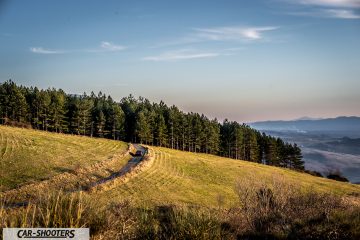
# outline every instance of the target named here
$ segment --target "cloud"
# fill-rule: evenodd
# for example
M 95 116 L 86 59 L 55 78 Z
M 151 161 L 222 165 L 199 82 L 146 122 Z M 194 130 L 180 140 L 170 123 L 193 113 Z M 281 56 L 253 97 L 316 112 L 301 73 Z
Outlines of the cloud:
M 187 44 L 207 42 L 216 41 L 226 41 L 230 42 L 231 41 L 235 42 L 244 41 L 258 41 L 265 38 L 264 33 L 266 32 L 275 30 L 281 28 L 277 26 L 248 27 L 236 26 L 225 26 L 221 27 L 199 28 L 192 28 L 192 32 L 188 33 L 184 36 L 174 40 L 161 43 L 158 43 L 150 48 L 159 48 L 169 46 L 182 45 Z
M 116 45 L 110 42 L 104 41 L 102 41 L 100 45 L 101 48 L 106 51 L 120 51 L 126 49 L 127 47 L 120 45 Z
M 360 8 L 360 1 L 358 0 L 297 0 L 298 3 L 308 5 L 314 5 L 326 7 L 332 7 L 351 8 Z
M 39 54 L 59 54 L 64 53 L 63 51 L 55 50 L 45 49 L 41 47 L 31 47 L 30 50 L 31 52 Z
M 76 49 L 63 51 L 61 50 L 56 50 L 48 49 L 41 47 L 31 47 L 30 50 L 31 52 L 39 54 L 54 54 L 71 53 L 78 52 L 93 53 L 110 52 L 121 51 L 127 48 L 127 47 L 121 45 L 117 45 L 110 42 L 104 41 L 102 41 L 99 47 L 92 49 Z
M 324 17 L 328 16 L 329 17 L 335 18 L 350 19 L 360 19 L 360 15 L 356 14 L 355 12 L 351 10 L 337 9 L 325 9 L 324 11 L 323 9 L 324 15 Z
M 350 19 L 360 19 L 360 15 L 354 11 L 360 7 L 360 0 L 299 0 L 293 1 L 287 0 L 288 3 L 293 3 L 308 6 L 312 8 L 308 11 L 288 13 L 292 15 L 305 16 L 325 18 Z
M 156 56 L 151 56 L 142 58 L 142 60 L 147 61 L 170 61 L 185 60 L 194 59 L 205 58 L 216 57 L 220 55 L 219 53 L 211 52 L 198 52 L 190 50 L 186 50 L 169 51 Z
M 263 27 L 229 27 L 207 28 L 201 28 L 195 29 L 197 37 L 201 39 L 208 40 L 216 41 L 235 40 L 258 40 L 262 38 L 263 38 L 263 32 L 275 30 L 279 28 L 280 27 L 272 26 L 267 26 Z
M 325 18 L 329 18 L 348 19 L 360 19 L 360 15 L 356 14 L 355 12 L 351 10 L 341 9 L 318 9 L 320 10 L 315 10 L 304 12 L 296 12 L 290 13 L 290 15 L 303 16 L 307 16 Z

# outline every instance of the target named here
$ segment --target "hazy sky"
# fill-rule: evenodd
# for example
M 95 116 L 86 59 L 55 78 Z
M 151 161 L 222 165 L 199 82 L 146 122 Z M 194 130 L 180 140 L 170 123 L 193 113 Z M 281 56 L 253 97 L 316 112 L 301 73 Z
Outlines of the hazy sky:
M 11 79 L 18 83 L 29 86 L 34 85 L 44 88 L 52 87 L 61 88 L 69 93 L 96 92 L 101 90 L 118 100 L 127 95 L 143 96 L 152 101 L 164 100 L 168 105 L 175 104 L 183 110 L 204 113 L 210 117 L 225 118 L 242 122 L 272 119 L 293 119 L 304 116 L 321 117 L 331 117 L 339 115 L 360 115 L 360 0 L 259 0 L 245 1 L 235 0 L 201 1 L 187 0 L 146 1 L 126 0 L 112 1 L 4 1 L 0 1 L 0 81 Z

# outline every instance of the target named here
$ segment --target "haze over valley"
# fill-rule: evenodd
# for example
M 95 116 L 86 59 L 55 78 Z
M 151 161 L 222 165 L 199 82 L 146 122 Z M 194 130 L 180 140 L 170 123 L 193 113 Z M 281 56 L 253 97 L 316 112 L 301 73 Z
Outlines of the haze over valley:
M 280 137 L 285 140 L 291 142 L 295 142 L 299 144 L 302 150 L 306 168 L 318 171 L 325 175 L 332 171 L 340 170 L 351 182 L 360 183 L 360 117 L 336 117 L 338 118 L 318 119 L 305 118 L 300 120 L 286 121 L 272 121 L 256 122 L 249 124 L 253 127 L 268 134 Z

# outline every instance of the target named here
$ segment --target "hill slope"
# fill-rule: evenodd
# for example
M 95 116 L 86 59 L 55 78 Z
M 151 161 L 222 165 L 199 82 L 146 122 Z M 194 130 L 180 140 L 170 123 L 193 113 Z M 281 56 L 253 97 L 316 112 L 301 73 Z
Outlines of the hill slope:
M 126 181 L 113 184 L 108 188 L 104 188 L 95 194 L 96 198 L 106 202 L 110 199 L 113 201 L 120 201 L 125 199 L 129 199 L 138 204 L 148 204 L 152 205 L 167 204 L 186 204 L 213 207 L 217 206 L 219 197 L 223 199 L 226 206 L 230 206 L 237 199 L 234 188 L 237 181 L 253 184 L 264 180 L 269 183 L 275 178 L 280 179 L 285 182 L 301 186 L 303 189 L 325 192 L 332 192 L 336 194 L 346 194 L 356 195 L 360 194 L 360 186 L 317 177 L 287 169 L 278 168 L 245 161 L 231 159 L 205 154 L 200 154 L 185 152 L 164 148 L 154 147 L 150 147 L 151 153 L 154 157 L 151 163 L 138 174 L 130 178 Z
M 1 161 L 0 180 L 0 192 L 18 187 L 25 184 L 32 183 L 48 179 L 58 174 L 69 172 L 98 163 L 111 158 L 118 154 L 126 152 L 129 145 L 123 142 L 85 137 L 51 133 L 25 129 L 8 127 L 0 125 L 0 157 Z
M 358 239 L 360 186 L 321 178 L 285 169 L 211 155 L 185 152 L 159 147 L 149 147 L 149 155 L 127 175 L 101 183 L 105 179 L 122 169 L 131 157 L 128 150 L 135 151 L 122 142 L 5 127 L 0 127 L 1 140 L 0 199 L 0 228 L 9 227 L 91 227 L 92 239 L 152 239 L 156 236 L 168 236 L 163 239 L 241 239 L 249 234 L 256 236 L 266 236 L 270 233 L 279 236 L 293 236 L 292 226 L 300 227 L 295 236 L 312 236 L 314 231 L 320 236 L 337 231 L 342 232 L 342 239 Z M 253 226 L 260 219 L 272 219 L 275 213 L 277 218 L 264 224 L 269 227 L 267 232 Z M 269 198 L 273 201 L 274 205 L 268 205 L 263 201 Z M 304 189 L 310 190 L 311 193 L 303 194 Z M 235 188 L 240 195 L 235 194 Z
M 153 156 L 140 170 L 120 181 L 116 180 L 98 187 L 93 191 L 89 192 L 89 197 L 106 205 L 111 202 L 120 202 L 126 199 L 130 199 L 136 204 L 148 204 L 152 205 L 165 204 L 186 204 L 210 207 L 218 206 L 217 199 L 221 196 L 228 207 L 237 199 L 234 191 L 235 181 L 246 182 L 250 184 L 257 184 L 260 179 L 270 183 L 274 177 L 283 179 L 284 182 L 289 182 L 312 190 L 356 195 L 360 195 L 360 186 L 316 177 L 286 169 L 268 166 L 245 161 L 229 159 L 207 154 L 192 153 L 157 147 L 150 147 L 150 155 Z M 1 142 L 1 190 L 5 191 L 23 185 L 19 190 L 9 191 L 8 196 L 13 196 L 22 200 L 34 189 L 45 190 L 58 189 L 70 185 L 74 188 L 75 184 L 86 184 L 97 179 L 108 177 L 112 172 L 117 171 L 131 158 L 126 154 L 127 144 L 119 141 L 66 135 L 0 126 Z M 40 181 L 46 179 L 54 179 L 60 175 L 65 175 L 60 181 Z M 87 166 L 100 163 L 95 170 L 86 170 Z M 86 169 L 81 174 L 73 174 L 77 169 Z M 114 161 L 106 161 L 114 157 Z M 107 162 L 111 164 L 102 164 Z

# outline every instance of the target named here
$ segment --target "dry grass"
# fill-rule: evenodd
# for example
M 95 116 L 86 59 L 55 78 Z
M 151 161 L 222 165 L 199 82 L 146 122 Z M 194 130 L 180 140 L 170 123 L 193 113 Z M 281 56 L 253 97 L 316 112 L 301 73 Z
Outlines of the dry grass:
M 0 158 L 1 162 L 0 179 L 0 192 L 10 190 L 26 184 L 34 183 L 49 179 L 59 174 L 66 173 L 73 173 L 80 169 L 111 159 L 118 155 L 126 152 L 129 145 L 123 142 L 110 140 L 51 133 L 40 131 L 9 127 L 7 126 L 0 126 Z
M 131 199 L 132 202 L 140 205 L 147 204 L 150 206 L 155 205 L 164 205 L 173 204 L 180 205 L 187 204 L 208 207 L 230 207 L 237 199 L 237 195 L 234 190 L 234 186 L 236 182 L 243 182 L 252 185 L 257 184 L 258 180 L 263 180 L 264 184 L 272 184 L 274 175 L 279 176 L 284 179 L 284 182 L 298 186 L 301 191 L 311 191 L 335 194 L 341 196 L 360 195 L 360 187 L 354 184 L 344 183 L 317 177 L 285 169 L 257 164 L 244 161 L 235 160 L 204 154 L 198 154 L 178 151 L 165 148 L 151 147 L 154 155 L 153 163 L 148 167 L 139 173 L 123 182 L 113 183 L 110 188 L 106 188 L 93 194 L 105 204 L 110 197 L 113 201 L 121 201 L 124 199 Z
M 16 171 L 22 170 L 24 175 L 29 174 L 22 183 L 27 185 L 0 194 L 0 227 L 25 227 L 91 227 L 92 239 L 239 239 L 260 238 L 277 239 L 288 238 L 299 239 L 303 236 L 318 239 L 324 236 L 330 239 L 356 239 L 360 233 L 360 209 L 359 205 L 360 188 L 356 185 L 338 182 L 284 169 L 209 155 L 184 152 L 163 148 L 151 147 L 149 157 L 130 173 L 122 177 L 96 187 L 87 192 L 65 193 L 51 193 L 52 189 L 77 190 L 79 186 L 85 186 L 97 179 L 111 175 L 112 171 L 119 170 L 128 160 L 124 143 L 101 139 L 95 139 L 4 127 L 0 127 L 1 136 L 5 136 L 5 131 L 12 136 L 3 138 L 2 156 L 7 162 L 14 161 L 23 164 L 29 154 L 30 161 L 37 161 L 34 156 L 41 156 L 37 149 L 44 151 L 45 155 L 54 153 L 46 150 L 46 144 L 55 144 L 60 154 L 65 149 L 72 145 L 72 141 L 84 141 L 90 146 L 101 145 L 110 152 L 103 152 L 98 147 L 96 153 L 100 160 L 84 157 L 83 143 L 77 143 L 73 159 L 80 162 L 80 166 L 61 174 L 51 169 L 59 166 L 62 160 L 68 168 L 74 167 L 70 163 L 55 156 L 46 171 L 50 178 L 44 182 L 31 175 L 37 172 L 23 168 L 15 168 Z M 6 209 L 5 204 L 20 200 L 31 201 L 25 208 Z M 21 139 L 22 134 L 26 140 L 30 136 L 45 142 L 34 146 Z M 21 173 L 14 172 L 7 166 L 6 176 L 1 175 L 1 179 L 14 178 Z M 28 166 L 36 167 L 36 163 L 27 162 Z M 5 189 L 10 188 L 11 185 L 5 185 Z
M 90 227 L 94 234 L 101 227 L 103 226 L 106 220 L 106 216 L 102 214 L 95 202 L 90 200 L 88 196 L 82 192 L 72 193 L 65 193 L 61 191 L 40 195 L 36 201 L 37 202 L 31 202 L 25 207 L 10 209 L 4 207 L 4 201 L 0 207 L 0 228 L 19 227 L 40 228 L 38 227 L 57 228 L 70 227 L 75 228 L 86 227 Z M 1 236 L 2 230 L 0 233 L 0 238 Z

